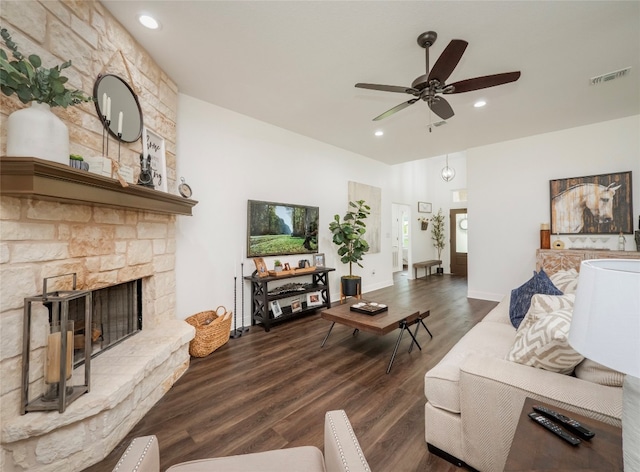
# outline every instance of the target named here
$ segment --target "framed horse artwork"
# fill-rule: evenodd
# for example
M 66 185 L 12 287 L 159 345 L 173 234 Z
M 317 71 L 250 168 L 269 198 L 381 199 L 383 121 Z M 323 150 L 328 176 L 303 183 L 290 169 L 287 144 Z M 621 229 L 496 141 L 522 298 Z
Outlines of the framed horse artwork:
M 550 180 L 551 230 L 552 234 L 606 234 L 633 233 L 632 184 L 631 171 L 617 173 L 580 177 Z

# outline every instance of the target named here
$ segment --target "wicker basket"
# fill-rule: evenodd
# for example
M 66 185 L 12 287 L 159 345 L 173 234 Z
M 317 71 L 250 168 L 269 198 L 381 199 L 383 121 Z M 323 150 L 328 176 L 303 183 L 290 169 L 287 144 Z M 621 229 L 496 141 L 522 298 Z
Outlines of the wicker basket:
M 220 306 L 214 311 L 204 311 L 191 316 L 184 320 L 193 326 L 196 331 L 194 339 L 190 342 L 189 351 L 190 355 L 194 357 L 204 357 L 210 354 L 229 340 L 231 328 L 232 312 L 228 312 L 224 306 Z M 222 308 L 222 313 L 219 312 Z

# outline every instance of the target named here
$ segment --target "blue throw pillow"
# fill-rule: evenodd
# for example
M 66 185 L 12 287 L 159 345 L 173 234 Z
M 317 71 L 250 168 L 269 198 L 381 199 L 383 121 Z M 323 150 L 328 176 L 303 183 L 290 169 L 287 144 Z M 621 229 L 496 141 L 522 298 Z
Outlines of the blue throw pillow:
M 536 294 L 557 295 L 561 295 L 564 293 L 556 288 L 545 272 L 542 270 L 538 273 L 534 272 L 533 277 L 519 287 L 511 291 L 509 311 L 509 315 L 512 325 L 517 329 L 524 318 L 530 307 L 532 296 Z

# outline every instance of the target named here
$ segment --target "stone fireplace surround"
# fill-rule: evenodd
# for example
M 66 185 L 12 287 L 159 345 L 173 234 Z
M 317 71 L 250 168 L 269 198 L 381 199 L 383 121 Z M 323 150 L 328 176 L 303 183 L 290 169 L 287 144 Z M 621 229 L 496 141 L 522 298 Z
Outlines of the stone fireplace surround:
M 0 361 L 2 381 L 0 387 L 2 415 L 0 469 L 4 471 L 80 471 L 105 457 L 189 367 L 188 343 L 194 336 L 193 327 L 175 317 L 175 216 L 171 214 L 89 204 L 85 205 L 25 197 L 2 196 L 0 200 L 2 277 L 0 316 Z M 143 330 L 91 361 L 91 391 L 68 406 L 65 412 L 35 412 L 20 415 L 22 322 L 24 298 L 41 293 L 42 278 L 69 272 L 78 273 L 78 289 L 93 289 L 138 278 L 143 278 Z M 43 388 L 42 369 L 35 369 L 30 384 L 35 392 Z M 44 335 L 47 315 L 44 307 L 33 319 L 42 321 Z M 42 352 L 43 339 L 39 345 Z

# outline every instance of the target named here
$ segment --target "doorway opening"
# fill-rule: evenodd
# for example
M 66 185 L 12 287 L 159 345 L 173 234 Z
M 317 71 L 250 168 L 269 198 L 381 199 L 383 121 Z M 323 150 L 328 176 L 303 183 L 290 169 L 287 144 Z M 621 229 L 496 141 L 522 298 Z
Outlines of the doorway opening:
M 409 263 L 410 256 L 411 230 L 410 220 L 411 212 L 409 205 L 399 204 L 392 204 L 392 268 L 392 272 L 397 272 L 407 270 Z
M 451 237 L 450 246 L 450 262 L 451 274 L 461 276 L 467 276 L 468 237 L 468 231 L 467 208 L 461 209 L 450 209 L 450 233 Z

